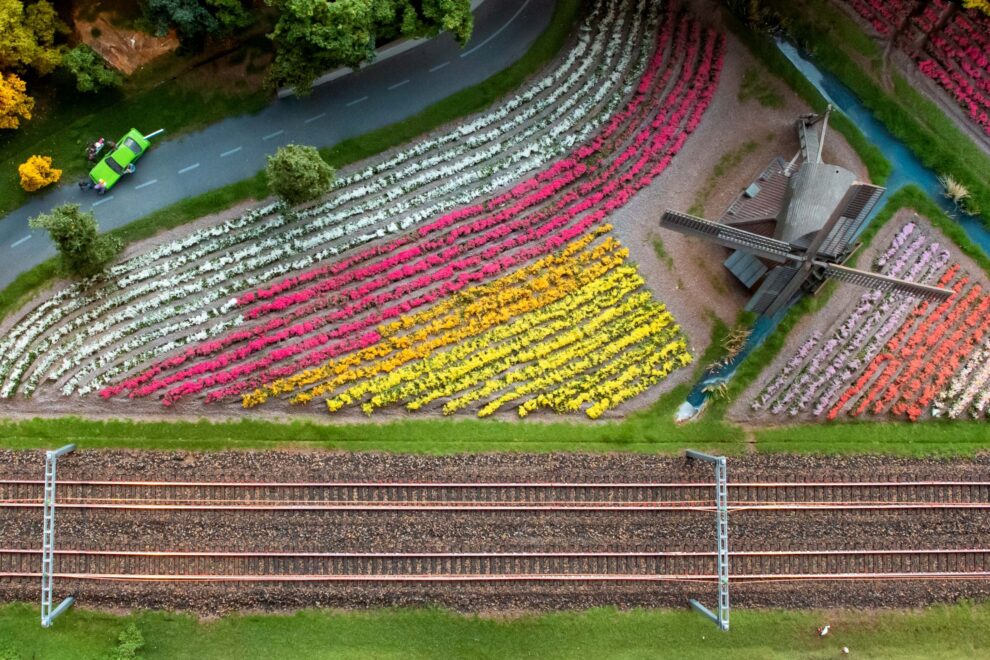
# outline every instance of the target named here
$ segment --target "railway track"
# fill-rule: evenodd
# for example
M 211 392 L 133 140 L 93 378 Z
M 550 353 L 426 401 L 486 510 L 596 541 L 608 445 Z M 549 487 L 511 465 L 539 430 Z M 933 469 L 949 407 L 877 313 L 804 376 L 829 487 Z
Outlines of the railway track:
M 531 581 L 716 582 L 714 552 L 575 552 L 453 553 L 309 553 L 287 552 L 185 552 L 58 550 L 55 554 L 55 577 L 66 579 L 159 582 L 491 582 Z M 923 550 L 766 551 L 732 552 L 730 556 L 733 582 L 812 580 L 880 580 L 905 579 L 990 580 L 990 549 L 929 549 Z M 41 578 L 41 551 L 36 549 L 0 549 L 0 578 Z
M 252 510 L 419 510 L 430 511 L 501 510 L 531 511 L 548 510 L 665 510 L 714 511 L 714 485 L 700 482 L 664 483 L 474 483 L 273 482 L 189 482 L 85 481 L 59 480 L 56 504 L 62 509 Z M 918 481 L 914 482 L 758 482 L 729 484 L 729 504 L 731 510 L 990 509 L 990 482 Z M 0 508 L 41 508 L 43 484 L 40 480 L 0 480 Z

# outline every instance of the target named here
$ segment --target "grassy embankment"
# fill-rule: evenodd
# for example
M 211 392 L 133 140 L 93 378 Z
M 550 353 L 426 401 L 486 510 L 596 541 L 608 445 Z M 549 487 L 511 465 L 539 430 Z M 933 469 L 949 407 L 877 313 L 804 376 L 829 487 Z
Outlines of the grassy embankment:
M 204 660 L 236 657 L 245 660 L 276 658 L 547 658 L 728 658 L 842 658 L 842 646 L 850 648 L 850 657 L 929 660 L 986 657 L 990 652 L 990 605 L 937 606 L 920 612 L 806 611 L 734 611 L 730 633 L 719 633 L 709 621 L 690 611 L 597 609 L 588 611 L 525 616 L 507 619 L 467 616 L 440 610 L 384 610 L 355 613 L 303 611 L 293 615 L 236 615 L 205 623 L 180 614 L 144 612 L 124 617 L 76 609 L 57 621 L 54 627 L 46 631 L 38 625 L 36 608 L 23 605 L 0 606 L 0 654 L 1 658 L 64 660 L 109 657 L 124 626 L 134 622 L 146 642 L 138 654 L 143 659 Z M 830 635 L 821 638 L 815 630 L 826 622 L 831 626 Z

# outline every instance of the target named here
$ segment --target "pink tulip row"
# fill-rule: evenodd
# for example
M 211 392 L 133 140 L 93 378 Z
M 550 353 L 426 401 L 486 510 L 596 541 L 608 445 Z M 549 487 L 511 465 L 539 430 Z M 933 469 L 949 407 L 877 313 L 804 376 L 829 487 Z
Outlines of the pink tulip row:
M 229 383 L 277 362 L 321 346 L 332 340 L 354 333 L 425 304 L 430 304 L 474 281 L 489 277 L 559 247 L 603 219 L 608 212 L 624 203 L 635 191 L 663 169 L 687 136 L 675 128 L 691 112 L 688 122 L 694 125 L 710 99 L 721 63 L 721 41 L 717 58 L 710 40 L 691 90 L 681 98 L 681 106 L 667 119 L 661 112 L 651 126 L 654 130 L 667 120 L 673 124 L 657 132 L 642 156 L 617 180 L 609 181 L 602 190 L 579 200 L 564 212 L 543 224 L 513 233 L 509 240 L 487 247 L 482 253 L 485 265 L 478 256 L 458 260 L 387 294 L 371 295 L 381 281 L 366 283 L 349 293 L 352 297 L 363 296 L 358 302 L 326 317 L 323 322 L 337 323 L 361 311 L 400 299 L 420 288 L 439 281 L 441 285 L 429 293 L 373 313 L 363 320 L 339 326 L 332 332 L 314 335 L 295 345 L 274 350 L 261 359 L 173 388 L 166 393 L 165 402 L 170 403 L 184 396 L 212 387 Z M 324 323 L 311 321 L 264 337 L 253 339 L 239 349 L 132 390 L 132 396 L 143 396 L 190 377 L 222 369 L 287 338 L 317 332 Z M 353 340 L 346 340 L 321 349 L 292 364 L 289 373 L 353 349 Z M 620 155 L 624 162 L 643 149 L 648 133 L 641 132 L 630 147 Z M 484 237 L 476 237 L 467 242 L 473 248 L 506 234 L 504 223 Z M 566 227 L 578 215 L 589 212 L 604 202 L 604 208 L 594 212 L 572 227 Z M 105 397 L 141 383 L 130 382 L 106 392 Z M 392 273 L 396 280 L 409 276 L 411 272 L 400 269 Z M 223 390 L 211 400 L 243 388 L 236 387 Z M 360 340 L 371 341 L 375 333 L 368 333 Z M 543 244 L 523 247 L 542 238 Z M 502 254 L 522 246 L 516 254 Z M 678 95 L 684 86 L 683 79 L 678 85 Z M 279 368 L 278 375 L 284 375 L 285 368 Z M 634 185 L 620 185 L 634 181 Z

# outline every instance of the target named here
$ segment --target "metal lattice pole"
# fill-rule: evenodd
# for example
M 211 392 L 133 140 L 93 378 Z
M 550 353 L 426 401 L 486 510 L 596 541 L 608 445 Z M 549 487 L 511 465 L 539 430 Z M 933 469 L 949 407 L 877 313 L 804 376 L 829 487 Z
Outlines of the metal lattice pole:
M 692 607 L 716 623 L 721 630 L 728 631 L 730 606 L 729 597 L 728 515 L 727 480 L 727 467 L 725 457 L 716 457 L 689 449 L 686 453 L 689 458 L 711 462 L 714 466 L 716 485 L 715 501 L 716 505 L 717 565 L 718 587 L 718 598 L 717 615 L 693 598 L 688 601 Z
M 68 597 L 52 610 L 54 550 L 56 472 L 57 458 L 74 450 L 76 446 L 71 444 L 54 451 L 46 451 L 44 490 L 42 558 L 41 622 L 43 627 L 50 627 L 54 619 L 70 607 L 74 601 L 73 596 Z

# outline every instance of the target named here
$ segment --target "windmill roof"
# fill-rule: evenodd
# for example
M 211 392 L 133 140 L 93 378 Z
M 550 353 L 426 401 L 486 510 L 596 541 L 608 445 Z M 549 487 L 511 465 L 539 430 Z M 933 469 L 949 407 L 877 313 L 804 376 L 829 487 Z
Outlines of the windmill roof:
M 806 247 L 817 231 L 821 229 L 842 201 L 847 191 L 857 180 L 857 176 L 852 172 L 839 166 L 822 163 L 805 162 L 791 177 L 788 198 L 783 216 L 776 229 L 775 238 L 802 247 Z

